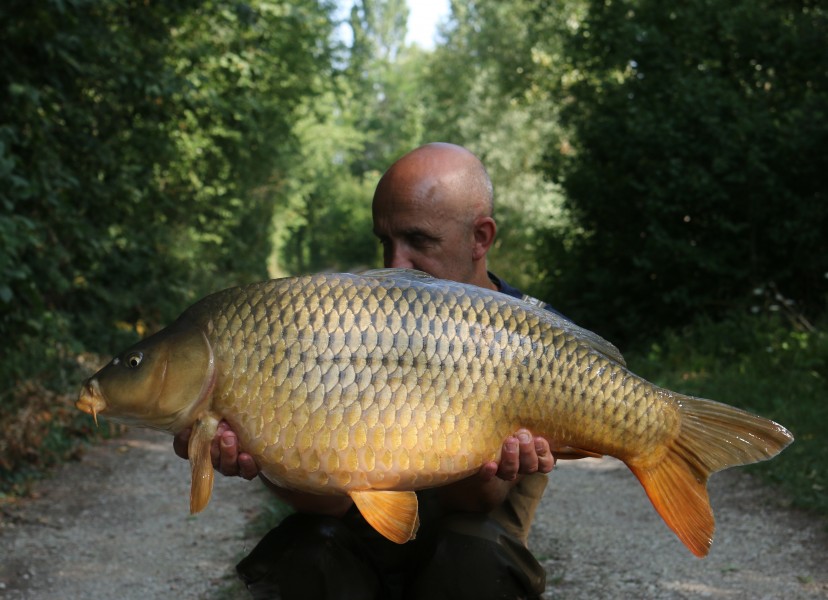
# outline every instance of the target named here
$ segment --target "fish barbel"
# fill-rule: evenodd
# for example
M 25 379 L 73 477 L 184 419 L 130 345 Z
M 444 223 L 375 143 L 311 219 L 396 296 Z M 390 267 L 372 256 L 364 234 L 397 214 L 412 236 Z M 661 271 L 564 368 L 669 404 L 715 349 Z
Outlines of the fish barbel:
M 486 462 L 498 459 L 502 441 L 522 426 L 546 438 L 557 457 L 611 455 L 623 461 L 639 479 L 657 511 L 680 539 L 697 556 L 707 555 L 715 526 L 705 484 L 712 471 L 772 458 L 794 439 L 783 426 L 724 404 L 678 394 L 651 384 L 629 371 L 617 349 L 600 337 L 552 313 L 503 294 L 470 285 L 436 279 L 419 272 L 390 269 L 360 274 L 324 274 L 275 280 L 217 292 L 192 305 L 174 323 L 122 353 L 84 383 L 76 407 L 96 417 L 101 414 L 116 422 L 177 433 L 192 426 L 189 449 L 192 476 L 190 511 L 200 512 L 209 501 L 214 480 L 209 448 L 220 419 L 226 419 L 265 477 L 284 488 L 320 494 L 348 494 L 371 526 L 398 544 L 413 538 L 418 524 L 416 490 L 455 482 L 476 472 Z

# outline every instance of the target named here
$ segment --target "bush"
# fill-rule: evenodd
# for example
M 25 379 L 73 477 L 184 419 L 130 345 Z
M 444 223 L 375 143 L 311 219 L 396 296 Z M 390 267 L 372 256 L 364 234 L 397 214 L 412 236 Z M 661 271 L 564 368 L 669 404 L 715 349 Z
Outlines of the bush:
M 59 348 L 52 364 L 61 365 L 48 377 L 26 380 L 19 383 L 5 395 L 0 403 L 0 496 L 26 494 L 33 480 L 41 476 L 52 466 L 76 456 L 81 443 L 88 440 L 113 436 L 123 431 L 123 427 L 106 422 L 100 422 L 100 427 L 96 428 L 92 419 L 74 408 L 80 381 L 103 361 L 94 355 L 84 354 L 71 358 Z

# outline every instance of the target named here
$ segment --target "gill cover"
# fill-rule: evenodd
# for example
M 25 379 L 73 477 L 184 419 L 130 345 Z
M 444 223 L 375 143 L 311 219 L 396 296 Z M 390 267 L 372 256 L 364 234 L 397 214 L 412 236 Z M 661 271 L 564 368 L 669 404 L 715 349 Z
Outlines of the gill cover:
M 191 425 L 208 404 L 215 377 L 214 356 L 209 343 L 200 329 L 189 322 L 180 320 L 121 353 L 87 382 L 84 390 L 96 390 L 104 407 L 98 411 L 111 420 L 129 425 L 144 426 L 175 433 Z M 84 399 L 83 394 L 78 404 L 79 409 Z

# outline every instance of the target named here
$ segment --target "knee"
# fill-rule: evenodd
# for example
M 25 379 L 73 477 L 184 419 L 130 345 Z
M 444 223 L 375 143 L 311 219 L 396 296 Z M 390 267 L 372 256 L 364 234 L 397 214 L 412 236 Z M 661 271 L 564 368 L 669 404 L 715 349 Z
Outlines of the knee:
M 359 537 L 339 518 L 298 514 L 286 518 L 278 527 L 270 531 L 236 567 L 238 575 L 248 588 L 254 598 L 314 599 L 337 598 L 369 599 L 376 597 L 379 591 L 378 578 Z
M 517 539 L 509 535 L 503 527 L 494 520 L 485 515 L 473 514 L 453 514 L 439 521 L 424 536 L 420 564 L 409 583 L 407 598 L 437 600 L 443 598 L 461 599 L 506 598 L 537 598 L 544 592 L 546 578 L 545 571 L 527 548 Z

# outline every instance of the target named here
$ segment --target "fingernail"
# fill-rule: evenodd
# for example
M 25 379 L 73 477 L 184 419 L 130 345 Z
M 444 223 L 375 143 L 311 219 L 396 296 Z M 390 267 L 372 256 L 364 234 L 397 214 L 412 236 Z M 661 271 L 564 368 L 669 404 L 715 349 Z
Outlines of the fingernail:
M 518 433 L 518 440 L 522 443 L 528 443 L 531 441 L 531 437 L 528 432 L 524 431 L 522 431 Z
M 516 452 L 518 449 L 518 443 L 514 441 L 507 441 L 505 445 L 507 451 L 510 452 Z
M 223 447 L 229 447 L 233 446 L 233 441 L 232 437 L 228 436 L 225 436 L 221 438 L 221 443 Z

